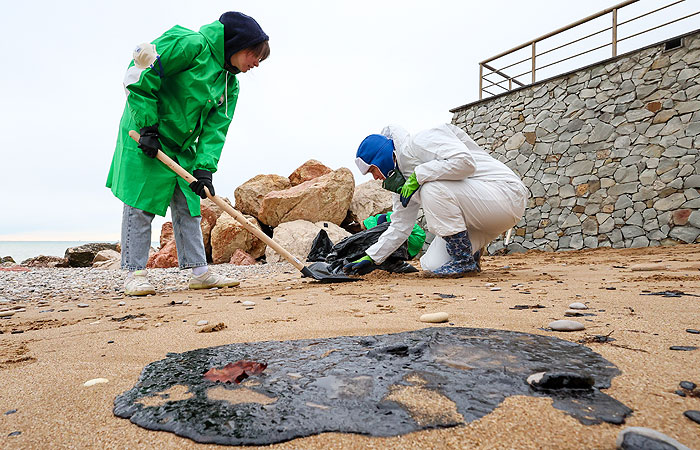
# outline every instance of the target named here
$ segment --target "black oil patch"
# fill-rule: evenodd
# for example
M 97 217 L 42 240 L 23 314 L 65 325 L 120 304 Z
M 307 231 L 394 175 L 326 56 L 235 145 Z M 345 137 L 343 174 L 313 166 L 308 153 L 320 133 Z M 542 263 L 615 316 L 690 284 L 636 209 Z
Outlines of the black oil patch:
M 170 431 L 198 442 L 234 445 L 263 445 L 326 432 L 354 433 L 373 436 L 394 436 L 424 429 L 462 425 L 487 415 L 511 394 L 553 398 L 553 405 L 587 425 L 605 422 L 620 424 L 632 410 L 599 390 L 610 387 L 611 379 L 620 373 L 614 365 L 587 347 L 553 337 L 490 329 L 436 327 L 387 335 L 244 343 L 199 349 L 179 354 L 171 353 L 164 359 L 145 366 L 135 387 L 114 399 L 114 414 L 148 429 Z M 535 391 L 525 381 L 531 374 L 546 371 L 572 372 L 594 379 L 591 389 Z M 265 371 L 246 380 L 239 385 L 211 382 L 202 378 L 206 370 L 243 359 L 267 363 Z M 223 400 L 222 394 L 249 395 L 244 402 Z M 169 397 L 168 391 L 187 391 L 180 399 Z

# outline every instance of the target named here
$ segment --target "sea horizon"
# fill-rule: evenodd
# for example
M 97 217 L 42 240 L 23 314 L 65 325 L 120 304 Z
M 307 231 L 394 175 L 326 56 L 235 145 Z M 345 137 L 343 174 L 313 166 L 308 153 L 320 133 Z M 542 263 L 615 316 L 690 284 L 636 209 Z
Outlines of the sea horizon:
M 27 240 L 23 241 L 0 241 L 0 258 L 10 256 L 18 264 L 27 259 L 41 255 L 46 256 L 54 256 L 65 257 L 65 251 L 69 248 L 92 243 L 117 243 L 119 240 L 91 240 L 87 241 L 83 240 L 75 241 L 43 240 L 44 241 L 34 240 Z M 159 245 L 157 241 L 153 241 L 152 246 L 157 249 Z

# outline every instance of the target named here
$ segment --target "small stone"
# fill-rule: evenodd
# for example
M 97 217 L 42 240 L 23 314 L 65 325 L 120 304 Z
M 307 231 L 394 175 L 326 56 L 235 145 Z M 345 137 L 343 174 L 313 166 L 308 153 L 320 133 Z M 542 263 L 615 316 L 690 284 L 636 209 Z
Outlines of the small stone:
M 669 348 L 670 350 L 681 351 L 692 351 L 697 349 L 699 347 L 691 346 L 670 346 Z
M 10 317 L 14 315 L 15 313 L 15 311 L 3 311 L 1 312 L 0 313 L 0 317 Z
M 8 415 L 13 414 L 17 412 L 17 409 L 11 409 L 4 413 L 4 415 Z
M 595 384 L 592 376 L 573 372 L 539 372 L 529 376 L 527 379 L 528 384 L 534 388 L 540 390 L 579 389 L 591 389 Z
M 682 397 L 686 397 L 686 393 L 682 390 L 678 389 L 674 391 L 674 393 Z
M 700 330 L 692 329 L 686 329 L 685 331 L 692 334 L 700 334 Z
M 501 288 L 499 287 L 493 287 L 489 290 L 494 291 L 501 291 Z
M 21 431 L 15 431 L 10 433 L 9 432 L 8 437 L 10 437 L 19 436 L 21 433 Z
M 158 327 L 162 326 L 162 323 L 159 322 L 157 323 L 153 326 Z
M 485 283 L 485 287 L 494 287 L 495 285 L 495 283 L 492 283 L 488 282 L 490 283 Z
M 679 442 L 659 432 L 649 428 L 641 427 L 628 427 L 621 431 L 617 436 L 616 445 L 618 449 L 623 450 L 663 449 L 666 450 L 691 450 Z
M 548 327 L 555 331 L 579 331 L 585 329 L 585 326 L 581 323 L 576 321 L 570 320 L 557 320 L 549 323 Z
M 77 304 L 77 307 L 80 308 L 84 308 L 89 307 L 89 304 L 84 303 L 81 303 Z
M 122 301 L 118 303 L 118 306 L 125 306 L 126 304 L 126 302 Z
M 182 305 L 186 305 L 190 304 L 190 301 L 188 300 L 184 300 L 182 303 Z
M 286 298 L 282 297 L 280 297 L 276 299 L 276 302 L 280 303 L 282 302 L 286 302 Z
M 433 323 L 442 323 L 448 321 L 448 314 L 445 312 L 439 312 L 435 313 L 430 313 L 422 315 L 419 320 L 422 322 Z
M 680 385 L 681 388 L 692 391 L 693 390 L 698 386 L 694 383 L 689 381 L 681 381 L 679 385 Z
M 589 308 L 584 304 L 580 302 L 575 302 L 568 305 L 569 309 L 580 310 L 584 310 Z
M 683 413 L 686 417 L 695 422 L 699 424 L 700 424 L 700 411 L 696 410 L 688 410 Z
M 226 328 L 226 325 L 222 322 L 218 322 L 220 323 L 208 325 L 199 330 L 200 333 L 205 333 L 216 332 L 222 330 Z
M 108 383 L 109 380 L 105 378 L 96 378 L 86 381 L 84 384 L 85 387 L 89 387 L 94 385 L 104 383 Z
M 564 312 L 564 315 L 568 317 L 579 317 L 585 315 L 578 310 L 570 309 Z
M 255 306 L 256 304 L 255 302 L 251 301 L 243 301 L 242 304 L 244 306 Z
M 630 266 L 631 271 L 658 271 L 665 270 L 669 267 L 667 265 L 660 263 L 643 263 L 637 264 Z
M 196 323 L 197 326 L 203 326 L 208 324 L 209 323 L 208 320 L 201 320 Z

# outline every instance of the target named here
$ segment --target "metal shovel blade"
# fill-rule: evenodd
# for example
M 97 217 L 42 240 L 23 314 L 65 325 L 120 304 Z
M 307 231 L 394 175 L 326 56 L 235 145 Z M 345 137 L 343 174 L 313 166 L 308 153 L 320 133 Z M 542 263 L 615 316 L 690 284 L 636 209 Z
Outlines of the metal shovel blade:
M 328 264 L 316 262 L 302 268 L 301 271 L 303 276 L 313 278 L 319 281 L 327 283 L 336 282 L 349 282 L 358 281 L 363 278 L 353 277 L 343 274 L 339 274 L 328 272 Z

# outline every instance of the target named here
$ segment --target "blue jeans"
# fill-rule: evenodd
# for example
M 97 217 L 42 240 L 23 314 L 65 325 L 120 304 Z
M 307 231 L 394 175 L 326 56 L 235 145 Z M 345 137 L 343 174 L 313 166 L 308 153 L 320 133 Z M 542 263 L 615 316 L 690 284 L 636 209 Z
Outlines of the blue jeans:
M 184 269 L 203 266 L 207 265 L 205 250 L 200 226 L 201 216 L 191 217 L 185 196 L 176 184 L 170 206 L 179 265 L 179 269 Z M 146 269 L 151 243 L 151 222 L 156 215 L 124 204 L 121 234 L 121 267 L 130 271 Z

